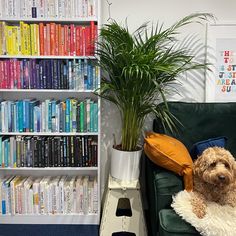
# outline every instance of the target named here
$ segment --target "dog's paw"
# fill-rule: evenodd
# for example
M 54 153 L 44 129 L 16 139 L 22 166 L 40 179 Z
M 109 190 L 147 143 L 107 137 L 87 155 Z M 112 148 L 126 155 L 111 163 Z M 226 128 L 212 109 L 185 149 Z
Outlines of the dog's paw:
M 201 219 L 205 217 L 206 213 L 206 212 L 205 208 L 198 208 L 194 207 L 193 209 L 193 213 L 199 218 Z
M 195 215 L 199 218 L 202 219 L 206 214 L 206 207 L 204 199 L 202 196 L 203 195 L 197 194 L 195 193 L 192 198 L 191 200 L 192 210 Z

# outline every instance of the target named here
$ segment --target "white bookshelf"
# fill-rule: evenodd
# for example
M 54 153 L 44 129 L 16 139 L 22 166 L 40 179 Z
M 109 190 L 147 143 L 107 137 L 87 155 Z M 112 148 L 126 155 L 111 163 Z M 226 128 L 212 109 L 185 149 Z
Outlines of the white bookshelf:
M 75 214 L 70 214 L 66 215 L 12 215 L 8 215 L 0 216 L 0 220 L 1 224 L 93 224 L 98 225 L 99 223 L 99 218 L 97 214 L 89 214 L 85 215 Z
M 54 176 L 63 175 L 74 176 L 78 175 L 82 176 L 87 175 L 92 176 L 96 176 L 100 168 L 96 167 L 45 167 L 41 168 L 35 167 L 25 167 L 15 168 L 7 167 L 5 168 L 0 168 L 1 175 L 7 176 L 10 175 L 30 176 L 40 177 L 41 176 Z
M 55 22 L 72 23 L 86 23 L 84 24 L 91 22 L 89 21 L 93 21 L 97 22 L 98 20 L 98 18 L 96 17 L 85 17 L 81 18 L 77 18 L 79 19 L 73 18 L 0 18 L 0 21 L 4 21 L 13 22 L 17 23 L 21 21 L 26 22 Z
M 11 136 L 82 136 L 86 135 L 95 136 L 100 134 L 97 132 L 83 132 L 79 133 L 67 132 L 7 132 L 5 133 L 0 133 L 0 135 Z
M 57 89 L 59 90 L 53 89 L 0 89 L 0 94 L 1 92 L 16 93 L 55 93 L 53 92 L 58 93 L 64 93 L 69 94 L 67 93 L 72 94 L 70 93 L 82 94 L 84 93 L 87 94 L 95 92 L 92 90 L 77 90 L 61 89 Z
M 7 171 L 39 171 L 71 171 L 97 171 L 98 169 L 98 167 L 41 167 L 43 168 L 35 167 L 19 167 L 14 168 L 10 167 L 6 167 L 4 168 L 0 168 L 0 170 Z
M 32 55 L 0 55 L 0 60 L 1 58 L 4 59 L 11 59 L 15 58 L 22 59 L 85 59 L 96 60 L 96 57 L 92 56 L 48 56 Z
M 0 220 L 1 224 L 91 224 L 98 225 L 100 221 L 100 204 L 101 200 L 100 191 L 100 157 L 101 135 L 100 98 L 95 95 L 93 90 L 87 90 L 45 89 L 0 89 L 0 95 L 1 99 L 10 100 L 35 98 L 41 101 L 44 100 L 53 98 L 58 99 L 64 99 L 70 97 L 75 97 L 76 99 L 93 98 L 98 102 L 98 132 L 62 132 L 58 133 L 48 132 L 14 132 L 0 133 L 0 136 L 82 136 L 86 135 L 91 136 L 96 136 L 98 144 L 97 159 L 97 167 L 41 167 L 43 168 L 35 167 L 24 167 L 14 168 L 8 167 L 4 168 L 0 168 L 0 176 L 11 175 L 18 175 L 27 176 L 31 175 L 36 176 L 46 176 L 69 175 L 77 176 L 84 175 L 97 176 L 98 191 L 97 195 L 98 201 L 98 210 L 97 214 L 80 214 L 46 215 L 0 215 Z M 56 23 L 67 24 L 89 25 L 90 21 L 94 21 L 99 28 L 100 24 L 100 0 L 96 0 L 97 17 L 69 18 L 18 18 L 0 17 L 0 21 L 5 21 L 13 25 L 17 25 L 21 21 L 28 23 L 36 23 L 43 22 L 48 23 L 52 22 Z M 97 60 L 97 57 L 93 56 L 45 56 L 17 55 L 0 55 L 0 59 L 41 59 L 39 60 L 48 59 L 72 59 L 70 60 L 79 59 Z

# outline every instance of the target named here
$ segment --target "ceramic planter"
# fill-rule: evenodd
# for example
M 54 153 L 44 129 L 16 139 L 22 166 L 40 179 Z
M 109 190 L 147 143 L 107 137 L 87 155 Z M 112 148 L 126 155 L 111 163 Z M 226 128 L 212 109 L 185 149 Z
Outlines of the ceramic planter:
M 130 151 L 122 151 L 114 148 L 112 149 L 111 162 L 111 170 L 110 172 L 111 176 L 119 180 L 124 181 L 129 181 L 138 180 L 140 171 L 139 167 L 142 150 L 128 152 Z

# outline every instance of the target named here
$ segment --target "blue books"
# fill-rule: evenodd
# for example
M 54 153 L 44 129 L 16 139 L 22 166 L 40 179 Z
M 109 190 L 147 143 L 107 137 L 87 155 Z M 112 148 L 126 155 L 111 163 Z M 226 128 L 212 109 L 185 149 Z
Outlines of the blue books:
M 94 113 L 94 132 L 98 132 L 98 103 L 94 103 L 93 105 Z
M 70 99 L 66 99 L 66 103 L 65 118 L 66 118 L 65 121 L 65 132 L 70 132 Z

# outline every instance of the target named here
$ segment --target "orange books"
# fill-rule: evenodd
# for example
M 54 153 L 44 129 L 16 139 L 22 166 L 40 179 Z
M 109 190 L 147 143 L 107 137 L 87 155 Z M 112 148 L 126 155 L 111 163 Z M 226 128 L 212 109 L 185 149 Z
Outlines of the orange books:
M 55 41 L 56 27 L 55 23 L 50 23 L 50 55 L 55 55 L 56 48 Z
M 40 55 L 44 55 L 44 27 L 43 23 L 39 23 L 39 39 L 40 51 Z
M 62 28 L 61 24 L 58 24 L 58 55 L 62 55 Z
M 70 45 L 69 36 L 69 29 L 68 25 L 64 25 L 64 46 L 65 44 L 64 49 L 64 54 L 65 56 L 69 56 L 69 49 Z
M 59 55 L 59 28 L 61 25 L 60 24 L 56 24 L 56 28 L 54 29 L 56 29 L 55 34 L 55 55 Z
M 49 22 L 47 25 L 46 23 L 46 54 L 44 55 L 50 55 L 51 53 L 51 47 L 50 43 L 51 37 L 50 35 L 51 31 L 51 27 Z
M 61 26 L 61 54 L 59 55 L 64 55 L 65 47 L 65 33 L 64 28 L 65 27 Z
M 44 25 L 44 44 L 43 42 L 44 46 L 44 51 L 43 55 L 47 55 L 47 27 L 48 26 Z

